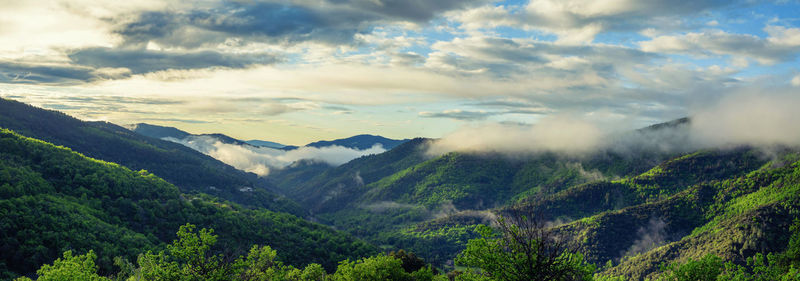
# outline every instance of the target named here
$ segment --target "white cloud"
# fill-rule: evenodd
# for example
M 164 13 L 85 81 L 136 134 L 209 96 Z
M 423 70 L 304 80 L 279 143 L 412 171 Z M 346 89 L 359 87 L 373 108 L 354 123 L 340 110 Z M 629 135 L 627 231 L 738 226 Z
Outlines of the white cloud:
M 551 151 L 569 153 L 578 153 L 587 152 L 596 148 L 603 134 L 597 126 L 587 121 L 565 116 L 543 118 L 544 119 L 532 126 L 505 125 L 499 124 L 488 124 L 479 126 L 465 127 L 431 143 L 428 149 L 428 154 L 439 155 L 453 151 L 480 152 L 484 151 L 505 153 L 511 155 L 528 152 L 538 152 Z
M 518 6 L 478 7 L 464 11 L 458 11 L 447 14 L 451 19 L 463 23 L 463 27 L 470 30 L 505 26 L 543 31 L 557 35 L 559 43 L 566 44 L 580 44 L 591 43 L 597 34 L 608 31 L 629 31 L 643 29 L 643 27 L 658 22 L 657 26 L 664 28 L 671 28 L 667 25 L 681 25 L 680 21 L 670 20 L 672 18 L 700 13 L 705 10 L 720 6 L 731 5 L 734 1 L 727 2 L 711 1 L 651 1 L 617 0 L 596 1 L 590 0 L 531 0 L 526 4 Z
M 166 2 L 145 0 L 146 1 L 0 1 L 0 27 L 0 58 L 53 61 L 65 61 L 63 54 L 65 49 L 100 46 L 109 47 L 120 42 L 120 38 L 111 32 L 112 27 L 106 20 L 121 15 L 138 12 L 148 9 L 163 9 L 167 6 Z
M 717 146 L 747 144 L 756 145 L 800 145 L 800 117 L 797 113 L 797 108 L 800 108 L 800 95 L 795 91 L 778 91 L 778 93 L 758 92 L 752 92 L 732 95 L 709 107 L 700 109 L 693 115 L 692 128 L 692 136 L 697 143 L 709 146 Z
M 641 49 L 648 52 L 663 53 L 684 53 L 702 57 L 716 55 L 726 55 L 731 57 L 735 65 L 746 66 L 746 62 L 740 60 L 747 57 L 762 64 L 773 64 L 786 61 L 800 53 L 800 28 L 787 28 L 768 25 L 765 29 L 770 36 L 763 39 L 757 36 L 748 34 L 734 34 L 719 30 L 710 30 L 699 32 L 694 32 L 678 35 L 667 35 L 655 37 L 648 41 L 639 42 Z
M 657 149 L 667 151 L 689 151 L 705 148 L 714 148 L 747 145 L 762 147 L 771 147 L 776 145 L 791 146 L 800 146 L 800 116 L 796 112 L 800 105 L 800 96 L 796 91 L 789 89 L 773 89 L 771 93 L 748 90 L 726 96 L 719 100 L 693 110 L 689 115 L 691 121 L 688 127 L 663 128 L 655 131 L 638 131 L 630 133 L 622 133 L 629 130 L 619 124 L 609 123 L 607 118 L 597 118 L 587 121 L 593 116 L 581 115 L 562 115 L 558 117 L 547 117 L 530 126 L 487 124 L 462 128 L 430 144 L 428 154 L 439 155 L 452 151 L 473 152 L 497 152 L 512 156 L 545 151 L 579 155 L 605 149 L 611 149 L 618 152 L 635 151 L 631 148 Z
M 166 138 L 164 139 L 182 144 L 212 157 L 236 168 L 262 176 L 268 175 L 271 169 L 281 169 L 297 161 L 306 159 L 320 162 L 335 166 L 343 164 L 351 160 L 362 156 L 381 153 L 386 150 L 378 144 L 368 149 L 361 150 L 338 146 L 331 146 L 318 148 L 314 147 L 302 147 L 288 151 L 264 147 L 244 146 L 223 143 L 216 139 L 208 136 L 192 136 L 184 139 Z

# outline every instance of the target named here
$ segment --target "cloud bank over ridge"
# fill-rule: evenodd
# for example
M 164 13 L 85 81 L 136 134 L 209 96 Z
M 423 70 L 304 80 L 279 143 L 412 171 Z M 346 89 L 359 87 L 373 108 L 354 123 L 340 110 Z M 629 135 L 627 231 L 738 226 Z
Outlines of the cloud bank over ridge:
M 367 155 L 382 153 L 386 150 L 379 144 L 367 149 L 361 150 L 339 146 L 315 147 L 301 147 L 291 150 L 283 150 L 264 147 L 230 144 L 224 143 L 215 138 L 207 136 L 191 136 L 183 139 L 165 138 L 165 140 L 179 143 L 208 155 L 238 169 L 254 173 L 260 176 L 267 176 L 271 170 L 284 168 L 300 160 L 309 160 L 324 163 L 333 166 L 337 166 L 359 157 Z
M 610 149 L 622 152 L 635 147 L 668 151 L 688 151 L 697 149 L 746 145 L 762 147 L 781 146 L 800 146 L 800 116 L 796 113 L 800 105 L 800 93 L 792 89 L 774 90 L 772 93 L 758 92 L 734 93 L 712 103 L 698 108 L 691 113 L 689 122 L 645 129 L 633 132 L 621 130 L 612 124 L 603 123 L 581 116 L 559 116 L 545 118 L 533 125 L 515 125 L 491 124 L 474 127 L 465 127 L 431 143 L 428 150 L 428 154 L 439 155 L 453 151 L 476 152 L 497 152 L 512 155 L 521 153 L 554 152 L 577 155 L 602 149 Z

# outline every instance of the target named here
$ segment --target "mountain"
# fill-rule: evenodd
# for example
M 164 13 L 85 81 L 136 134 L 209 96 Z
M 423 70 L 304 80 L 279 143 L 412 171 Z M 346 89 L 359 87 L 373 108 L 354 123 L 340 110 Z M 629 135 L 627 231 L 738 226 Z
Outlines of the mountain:
M 101 272 L 110 272 L 115 256 L 131 259 L 148 250 L 161 249 L 174 238 L 174 231 L 183 224 L 189 223 L 205 228 L 213 228 L 219 236 L 219 244 L 233 254 L 243 254 L 253 244 L 269 245 L 279 251 L 278 259 L 298 266 L 314 262 L 333 270 L 339 261 L 348 258 L 352 259 L 376 253 L 377 248 L 321 225 L 303 220 L 289 214 L 251 208 L 203 194 L 182 194 L 177 187 L 144 170 L 134 171 L 118 164 L 90 158 L 67 148 L 23 136 L 6 129 L 0 129 L 0 232 L 0 280 L 20 275 L 30 275 L 41 264 L 50 263 L 68 249 L 83 252 L 93 249 L 99 256 L 98 262 Z
M 473 153 L 453 152 L 439 156 L 427 154 L 430 139 L 414 139 L 383 153 L 361 157 L 338 167 L 328 167 L 313 163 L 298 163 L 283 170 L 274 172 L 268 178 L 282 192 L 313 212 L 317 220 L 387 248 L 412 250 L 437 265 L 444 265 L 458 253 L 469 238 L 474 238 L 474 225 L 449 228 L 446 237 L 432 236 L 411 230 L 433 219 L 472 210 L 479 216 L 487 215 L 486 211 L 521 201 L 532 200 L 567 189 L 572 186 L 603 179 L 611 179 L 642 173 L 675 154 L 641 149 L 640 153 L 601 151 L 586 157 L 576 157 L 550 153 L 525 154 L 513 157 L 497 153 Z M 486 221 L 479 218 L 470 221 L 478 223 Z
M 709 253 L 743 266 L 758 253 L 780 252 L 787 248 L 790 225 L 800 218 L 800 148 L 736 146 L 699 148 L 689 145 L 691 119 L 685 118 L 609 137 L 612 144 L 588 153 L 524 152 L 513 154 L 492 151 L 431 154 L 428 149 L 434 140 L 420 138 L 407 141 L 383 153 L 361 157 L 336 167 L 310 160 L 300 160 L 283 169 L 272 171 L 262 183 L 298 202 L 313 221 L 322 223 L 378 246 L 384 251 L 404 249 L 443 269 L 454 269 L 453 260 L 470 239 L 478 237 L 476 226 L 495 223 L 499 215 L 530 214 L 547 221 L 546 227 L 564 237 L 586 260 L 598 266 L 599 275 L 630 280 L 654 280 L 662 274 L 661 265 L 700 259 Z M 141 182 L 136 176 L 158 179 L 144 171 L 110 176 L 80 170 L 97 171 L 66 156 L 44 157 L 37 151 L 48 151 L 32 145 L 18 146 L 11 136 L 6 152 L 0 153 L 0 195 L 19 200 L 0 205 L 4 217 L 3 245 L 15 245 L 24 239 L 25 251 L 0 263 L 0 268 L 19 268 L 22 255 L 45 256 L 50 248 L 67 249 L 48 241 L 69 241 L 68 249 L 84 241 L 100 241 L 88 246 L 121 256 L 163 245 L 162 232 L 174 229 L 173 213 L 182 214 L 184 221 L 220 228 L 232 227 L 229 243 L 240 241 L 257 242 L 274 236 L 296 242 L 292 247 L 324 247 L 312 251 L 333 266 L 322 250 L 333 246 L 342 258 L 348 253 L 376 251 L 368 245 L 315 224 L 305 222 L 287 214 L 269 212 L 256 207 L 236 204 L 189 189 L 190 193 L 160 189 L 152 192 L 171 198 L 160 204 L 134 201 L 134 206 L 122 205 L 126 198 L 148 197 L 153 186 L 134 187 L 147 195 L 113 193 L 130 191 L 130 184 L 113 180 Z M 67 127 L 82 130 L 85 142 L 98 143 L 94 138 L 108 138 L 114 130 L 65 124 L 52 128 L 27 120 L 52 136 Z M 36 225 L 100 233 L 72 241 L 58 231 L 50 233 Z M 43 220 L 14 209 L 29 206 L 38 214 L 58 213 L 67 221 Z M 285 247 L 288 258 L 302 263 L 312 257 Z M 306 235 L 303 227 L 281 228 L 292 221 L 321 229 Z M 345 248 L 314 235 L 338 235 Z M 167 215 L 147 208 L 167 208 L 174 203 L 189 209 L 171 209 Z M 41 232 L 54 239 L 28 241 Z M 116 244 L 96 237 L 122 237 Z M 266 217 L 274 224 L 249 220 Z M 38 203 L 61 206 L 56 208 L 38 207 Z M 14 229 L 34 229 L 30 232 L 16 233 Z M 41 193 L 51 196 L 26 200 Z M 156 233 L 140 239 L 137 233 Z M 252 224 L 265 226 L 251 230 Z M 75 225 L 86 219 L 90 224 Z M 102 232 L 88 227 L 103 227 Z
M 328 141 L 319 141 L 310 143 L 304 146 L 311 147 L 316 147 L 339 146 L 361 150 L 369 149 L 376 144 L 380 144 L 385 150 L 390 150 L 399 145 L 408 141 L 408 139 L 400 140 L 389 139 L 381 136 L 374 135 L 362 134 L 363 135 L 358 135 L 347 138 Z
M 610 260 L 613 266 L 603 269 L 603 273 L 625 276 L 634 280 L 655 277 L 661 262 L 683 261 L 710 253 L 741 263 L 755 252 L 779 251 L 788 236 L 775 234 L 793 221 L 783 208 L 795 208 L 797 180 L 786 176 L 799 166 L 797 149 L 738 147 L 695 150 L 681 143 L 688 138 L 690 119 L 683 118 L 616 136 L 617 145 L 581 156 L 552 153 L 532 153 L 510 156 L 491 152 L 471 153 L 453 152 L 438 156 L 426 154 L 429 140 L 415 139 L 382 154 L 362 157 L 333 169 L 304 162 L 271 175 L 269 179 L 287 195 L 313 211 L 316 219 L 388 249 L 407 249 L 440 266 L 448 265 L 469 239 L 478 237 L 474 230 L 477 224 L 491 224 L 495 213 L 502 214 L 517 210 L 541 215 L 573 239 L 591 262 L 601 265 Z M 769 222 L 745 229 L 734 227 L 749 219 Z M 777 208 L 776 198 L 790 199 Z M 788 190 L 780 190 L 780 183 L 786 183 Z M 702 248 L 703 243 L 716 246 L 712 248 Z
M 247 140 L 245 142 L 251 145 L 257 146 L 274 148 L 279 149 L 286 147 L 288 146 L 275 142 L 260 140 Z
M 204 136 L 213 138 L 223 143 L 239 145 L 251 145 L 246 142 L 239 140 L 223 134 L 214 133 L 212 134 L 191 134 L 173 127 L 160 126 L 144 123 L 139 123 L 130 126 L 130 129 L 135 132 L 142 135 L 159 139 L 170 138 L 180 140 L 189 137 L 199 137 Z
M 183 131 L 173 127 L 169 127 L 163 126 L 153 125 L 145 123 L 139 123 L 128 126 L 130 130 L 143 135 L 159 139 L 168 138 L 172 138 L 181 139 L 191 135 L 190 133 Z
M 213 158 L 179 144 L 141 135 L 116 125 L 105 122 L 85 122 L 55 111 L 46 110 L 7 99 L 0 99 L 0 127 L 10 129 L 27 136 L 70 148 L 92 158 L 118 163 L 135 170 L 147 170 L 177 186 L 185 193 L 194 192 L 202 192 L 241 204 L 267 208 L 271 210 L 283 211 L 303 216 L 306 212 L 292 201 L 276 194 L 272 191 L 274 187 L 254 174 L 238 170 Z M 172 130 L 155 130 L 158 131 L 176 133 Z
M 396 204 L 393 209 L 367 217 L 349 209 L 322 218 L 335 222 L 338 229 L 346 229 L 378 244 L 389 244 L 418 252 L 428 260 L 444 264 L 462 249 L 466 240 L 477 237 L 473 230 L 477 224 L 491 224 L 495 214 L 511 214 L 513 209 L 520 213 L 541 216 L 573 242 L 589 261 L 598 265 L 611 264 L 601 270 L 603 274 L 622 277 L 626 280 L 653 279 L 660 273 L 660 265 L 696 259 L 711 253 L 740 264 L 756 253 L 780 252 L 785 249 L 789 233 L 785 230 L 800 217 L 796 211 L 800 204 L 800 156 L 797 149 L 781 149 L 765 151 L 760 148 L 741 147 L 737 148 L 703 150 L 672 158 L 643 173 L 615 179 L 598 180 L 572 186 L 554 194 L 526 200 L 521 204 L 510 204 L 491 210 L 458 210 L 421 222 L 397 220 L 398 214 L 410 217 L 415 207 Z M 406 224 L 401 227 L 370 227 L 385 222 Z
M 301 161 L 281 170 L 276 171 L 268 177 L 280 191 L 313 211 L 318 211 L 326 206 L 332 206 L 345 205 L 351 197 L 357 195 L 356 190 L 367 184 L 371 183 L 426 160 L 430 157 L 425 155 L 428 139 L 416 138 L 383 153 L 360 157 L 337 167 L 311 161 Z

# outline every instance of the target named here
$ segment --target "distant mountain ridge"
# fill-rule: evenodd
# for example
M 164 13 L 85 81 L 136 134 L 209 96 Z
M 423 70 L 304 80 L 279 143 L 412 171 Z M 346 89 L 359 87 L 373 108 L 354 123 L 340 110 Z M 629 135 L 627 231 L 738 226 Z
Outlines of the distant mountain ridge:
M 191 135 L 190 133 L 183 131 L 173 127 L 161 126 L 144 123 L 139 123 L 126 126 L 130 130 L 143 135 L 151 137 L 160 139 L 167 138 L 172 138 L 181 139 Z
M 223 143 L 239 145 L 253 145 L 248 143 L 220 133 L 204 134 L 191 134 L 174 127 L 154 125 L 145 123 L 137 123 L 139 124 L 130 125 L 129 128 L 136 133 L 146 136 L 160 139 L 171 138 L 179 140 L 192 136 L 197 137 L 207 136 L 216 139 Z
M 294 202 L 273 192 L 274 188 L 269 182 L 251 173 L 244 172 L 211 157 L 179 144 L 138 134 L 122 127 L 106 122 L 84 122 L 60 112 L 39 108 L 15 101 L 0 98 L 0 127 L 10 129 L 25 136 L 40 139 L 58 145 L 65 146 L 90 157 L 120 164 L 135 170 L 147 170 L 181 188 L 183 193 L 202 192 L 242 204 L 263 207 L 271 210 L 282 211 L 304 216 L 305 212 Z M 155 128 L 148 128 L 162 135 L 181 134 L 181 131 Z
M 376 135 L 362 134 L 346 138 L 328 141 L 324 140 L 310 143 L 304 146 L 311 147 L 316 147 L 339 146 L 356 149 L 363 150 L 371 148 L 376 144 L 380 144 L 385 150 L 390 150 L 410 140 L 409 139 L 395 140 Z
M 133 131 L 146 136 L 162 139 L 166 138 L 183 139 L 192 136 L 205 136 L 214 138 L 224 143 L 245 146 L 247 145 L 285 150 L 291 150 L 299 148 L 298 146 L 285 145 L 280 143 L 262 140 L 240 140 L 220 133 L 204 134 L 192 134 L 173 127 L 156 125 L 144 123 L 140 123 L 127 126 Z M 363 150 L 371 148 L 376 144 L 380 144 L 384 149 L 389 150 L 403 143 L 409 141 L 409 139 L 395 140 L 376 135 L 363 134 L 341 139 L 316 141 L 304 146 L 319 148 L 331 146 L 340 146 L 353 149 Z
M 256 146 L 267 147 L 273 148 L 280 149 L 287 147 L 288 146 L 280 143 L 270 141 L 258 140 L 246 140 L 245 142 L 252 145 Z

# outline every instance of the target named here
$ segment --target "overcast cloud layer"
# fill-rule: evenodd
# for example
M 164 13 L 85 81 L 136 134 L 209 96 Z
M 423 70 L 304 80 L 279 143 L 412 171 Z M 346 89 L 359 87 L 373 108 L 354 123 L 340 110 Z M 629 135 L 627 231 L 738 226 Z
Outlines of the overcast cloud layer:
M 479 127 L 497 134 L 516 134 L 557 150 L 567 146 L 594 146 L 594 142 L 559 139 L 533 132 L 508 129 L 509 125 L 533 128 L 600 123 L 600 132 L 610 123 L 617 129 L 630 129 L 695 114 L 699 124 L 709 119 L 716 133 L 747 139 L 753 136 L 724 131 L 726 126 L 739 131 L 747 120 L 739 115 L 723 116 L 727 111 L 704 107 L 730 108 L 747 92 L 747 105 L 735 112 L 766 114 L 764 108 L 800 107 L 797 97 L 800 86 L 800 23 L 796 17 L 800 4 L 795 1 L 672 1 L 626 0 L 404 1 L 396 0 L 200 1 L 143 0 L 139 1 L 0 1 L 0 97 L 11 98 L 62 111 L 90 120 L 105 120 L 123 124 L 151 122 L 179 127 L 194 133 L 223 133 L 242 139 L 267 139 L 291 145 L 367 133 L 396 138 L 456 136 Z M 762 118 L 782 125 L 785 117 L 767 114 Z M 758 127 L 751 134 L 763 136 L 768 128 Z M 586 141 L 598 133 L 580 131 Z M 770 141 L 797 136 L 781 135 Z

